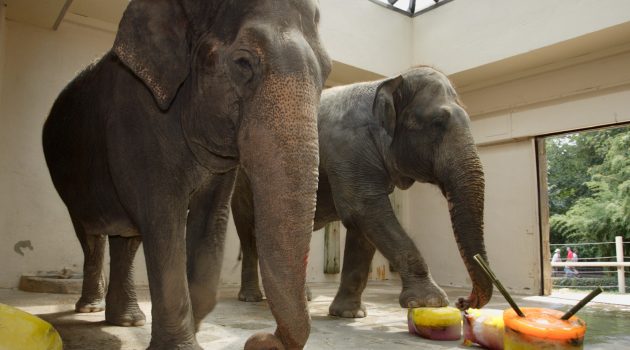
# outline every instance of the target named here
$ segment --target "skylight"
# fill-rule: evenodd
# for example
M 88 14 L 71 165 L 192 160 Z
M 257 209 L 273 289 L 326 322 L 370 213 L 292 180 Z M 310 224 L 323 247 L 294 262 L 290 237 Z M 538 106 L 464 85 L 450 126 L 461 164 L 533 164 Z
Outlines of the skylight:
M 410 15 L 415 15 L 427 11 L 451 0 L 370 0 L 383 5 L 388 8 Z

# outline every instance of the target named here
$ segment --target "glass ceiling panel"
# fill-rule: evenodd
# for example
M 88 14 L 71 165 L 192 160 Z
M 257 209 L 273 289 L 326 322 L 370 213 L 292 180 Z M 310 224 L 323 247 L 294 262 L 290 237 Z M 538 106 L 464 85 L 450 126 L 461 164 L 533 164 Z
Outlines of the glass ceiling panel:
M 377 2 L 382 4 L 387 7 L 396 9 L 407 13 L 411 15 L 420 13 L 442 4 L 451 0 L 372 0 L 373 2 Z

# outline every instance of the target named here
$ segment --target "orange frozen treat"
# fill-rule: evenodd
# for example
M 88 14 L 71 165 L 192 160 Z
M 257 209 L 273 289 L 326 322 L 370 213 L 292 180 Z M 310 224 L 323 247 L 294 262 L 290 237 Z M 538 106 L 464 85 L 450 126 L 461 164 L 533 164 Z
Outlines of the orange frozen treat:
M 583 341 L 586 330 L 586 323 L 578 317 L 574 316 L 565 321 L 560 319 L 565 314 L 561 311 L 541 308 L 521 308 L 526 317 L 519 317 L 514 310 L 510 309 L 505 310 L 503 315 L 505 327 L 504 346 L 504 350 L 545 350 L 549 349 L 570 350 L 574 350 L 583 349 Z

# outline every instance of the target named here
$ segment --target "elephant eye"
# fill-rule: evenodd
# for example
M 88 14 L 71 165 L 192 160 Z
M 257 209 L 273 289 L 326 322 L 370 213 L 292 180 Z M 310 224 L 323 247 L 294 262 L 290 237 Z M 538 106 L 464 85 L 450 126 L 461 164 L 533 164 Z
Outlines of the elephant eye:
M 435 127 L 444 128 L 450 118 L 451 114 L 451 110 L 448 108 L 441 108 L 437 114 L 434 117 L 432 121 Z
M 247 81 L 251 80 L 251 79 L 253 75 L 253 70 L 251 65 L 249 61 L 244 58 L 239 58 L 234 61 L 240 72 L 243 76 L 244 80 Z
M 245 50 L 238 50 L 233 53 L 232 57 L 232 62 L 231 66 L 234 77 L 238 81 L 243 84 L 246 84 L 253 80 L 255 75 L 257 65 L 257 61 L 255 57 L 249 52 Z

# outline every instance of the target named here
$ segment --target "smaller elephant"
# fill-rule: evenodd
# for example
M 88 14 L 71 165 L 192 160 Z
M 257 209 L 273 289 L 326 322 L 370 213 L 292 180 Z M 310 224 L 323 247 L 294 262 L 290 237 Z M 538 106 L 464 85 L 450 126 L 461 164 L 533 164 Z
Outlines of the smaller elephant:
M 400 273 L 403 287 L 399 299 L 401 307 L 444 306 L 449 304 L 445 292 L 436 285 L 422 256 L 395 216 L 388 195 L 396 188 L 407 189 L 415 182 L 430 183 L 439 187 L 448 202 L 455 237 L 463 260 L 473 283 L 473 289 L 468 299 L 460 298 L 457 303 L 459 308 L 480 307 L 488 302 L 492 294 L 492 284 L 472 257 L 477 254 L 486 257 L 483 236 L 484 182 L 483 171 L 469 127 L 469 117 L 459 101 L 457 93 L 445 75 L 430 67 L 422 66 L 388 79 L 327 89 L 323 92 L 318 117 L 318 129 L 320 149 L 319 182 L 314 228 L 319 229 L 331 221 L 341 220 L 347 231 L 340 288 L 329 309 L 331 315 L 346 317 L 366 317 L 366 310 L 360 299 L 366 285 L 370 264 L 377 248 Z M 258 282 L 256 241 L 253 228 L 254 214 L 247 175 L 239 171 L 232 201 L 233 215 L 243 251 L 242 281 L 239 300 L 256 301 L 263 299 Z

